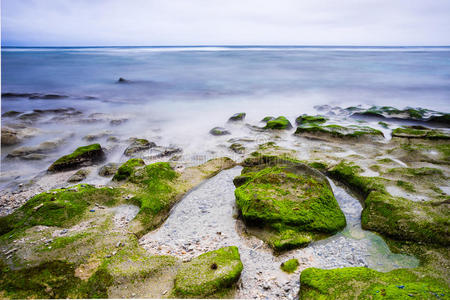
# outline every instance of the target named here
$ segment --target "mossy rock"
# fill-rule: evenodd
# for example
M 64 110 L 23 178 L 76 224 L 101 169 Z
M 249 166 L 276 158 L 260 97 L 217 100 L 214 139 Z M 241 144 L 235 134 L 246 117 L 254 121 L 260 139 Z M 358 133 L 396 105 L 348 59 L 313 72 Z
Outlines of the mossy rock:
M 231 144 L 229 148 L 234 152 L 239 154 L 243 154 L 245 152 L 245 148 L 242 144 L 238 143 L 235 143 Z
M 306 165 L 301 163 L 276 157 L 264 156 L 245 160 L 241 177 L 246 176 L 245 181 L 240 181 L 235 193 L 237 206 L 246 224 L 251 227 L 262 228 L 264 232 L 258 236 L 266 241 L 274 250 L 278 251 L 305 246 L 315 238 L 331 235 L 344 228 L 346 224 L 345 218 L 333 194 L 326 178 L 318 172 Z
M 96 188 L 90 185 L 82 185 L 82 184 L 70 188 L 53 190 L 39 194 L 33 197 L 21 207 L 9 215 L 0 218 L 0 235 L 3 235 L 15 229 L 22 230 L 36 225 L 55 226 L 63 227 L 73 225 L 80 220 L 90 205 L 97 203 L 110 206 L 115 205 L 118 201 L 122 190 L 115 188 Z
M 104 165 L 99 169 L 98 174 L 99 176 L 106 177 L 110 177 L 114 175 L 117 171 L 119 167 L 119 164 L 117 163 L 106 163 L 108 164 Z
M 316 138 L 330 138 L 349 139 L 353 140 L 364 139 L 368 138 L 372 140 L 382 139 L 384 136 L 382 132 L 367 126 L 352 125 L 348 126 L 332 125 L 319 125 L 312 123 L 306 125 L 297 127 L 295 134 L 302 136 Z
M 244 112 L 239 112 L 241 113 L 237 113 L 230 117 L 228 121 L 230 122 L 243 121 L 245 119 L 246 113 Z
M 230 134 L 230 132 L 224 128 L 220 127 L 215 127 L 209 131 L 210 134 L 215 136 L 219 136 L 228 135 Z
M 444 299 L 449 297 L 450 290 L 446 283 L 433 277 L 416 274 L 413 270 L 405 269 L 400 269 L 384 273 L 367 268 L 361 267 L 345 268 L 326 270 L 315 268 L 310 268 L 306 269 L 301 273 L 299 299 L 409 299 L 413 298 L 424 299 Z
M 312 116 L 304 114 L 305 115 L 300 116 L 296 119 L 296 123 L 297 125 L 312 124 L 316 124 L 316 125 L 325 123 L 328 119 L 328 118 L 319 115 L 315 116 Z
M 234 246 L 222 248 L 203 254 L 184 264 L 179 269 L 175 280 L 174 293 L 177 297 L 198 298 L 213 297 L 217 294 L 222 293 L 227 289 L 231 288 L 238 280 L 243 269 L 243 265 L 240 259 L 238 248 Z
M 137 168 L 140 167 L 145 166 L 145 162 L 141 159 L 137 158 L 132 158 L 134 159 L 130 159 L 119 167 L 113 177 L 113 180 L 120 181 L 120 180 L 124 180 L 128 178 L 133 174 L 134 174 Z
M 376 231 L 385 235 L 396 239 L 445 245 L 450 245 L 450 235 L 449 231 L 450 221 L 449 204 L 446 200 L 440 201 L 428 201 L 416 202 L 405 198 L 392 196 L 387 191 L 385 185 L 387 179 L 376 177 L 370 177 L 360 176 L 361 168 L 353 164 L 343 161 L 328 171 L 328 173 L 331 177 L 345 184 L 362 197 L 364 206 L 361 219 L 363 229 Z M 425 169 L 415 169 L 401 168 L 406 170 L 406 174 L 429 174 L 436 171 Z
M 433 129 L 421 126 L 405 126 L 394 129 L 392 132 L 392 137 L 405 138 L 424 139 L 437 140 L 446 140 L 450 139 L 450 135 L 441 130 Z
M 125 149 L 124 154 L 124 155 L 128 156 L 132 156 L 139 152 L 141 152 L 149 149 L 156 146 L 157 145 L 153 142 L 151 142 L 146 139 L 136 139 Z
M 84 169 L 80 169 L 68 179 L 68 182 L 71 183 L 83 181 L 90 173 L 90 170 Z
M 267 116 L 265 117 L 260 121 L 266 123 L 267 123 L 267 122 L 275 119 L 275 117 L 271 116 Z
M 299 261 L 296 259 L 291 259 L 287 261 L 282 263 L 280 266 L 281 270 L 282 270 L 287 273 L 292 273 L 296 271 L 299 265 Z
M 292 127 L 292 125 L 287 118 L 283 116 L 280 116 L 276 118 L 268 121 L 267 120 L 266 126 L 263 128 L 266 129 L 280 130 L 291 129 Z
M 100 144 L 93 144 L 91 145 L 85 146 L 77 148 L 73 153 L 64 156 L 55 161 L 48 169 L 49 172 L 57 172 L 71 170 L 84 166 L 88 166 L 101 161 L 105 159 L 105 154 L 101 148 Z

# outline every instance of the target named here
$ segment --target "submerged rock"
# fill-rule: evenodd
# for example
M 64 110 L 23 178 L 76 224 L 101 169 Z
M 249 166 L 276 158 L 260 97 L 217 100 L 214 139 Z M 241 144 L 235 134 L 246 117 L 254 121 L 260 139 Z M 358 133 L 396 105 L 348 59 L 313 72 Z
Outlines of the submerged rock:
M 35 154 L 39 154 L 48 153 L 54 151 L 60 147 L 63 143 L 63 140 L 55 140 L 53 141 L 49 141 L 43 142 L 38 145 L 34 146 L 25 146 L 16 148 L 7 155 L 7 158 L 25 158 L 26 160 L 26 157 Z
M 346 223 L 345 217 L 336 201 L 326 178 L 318 172 L 306 165 L 301 163 L 272 156 L 262 156 L 245 160 L 243 164 L 244 168 L 238 182 L 238 186 L 235 191 L 237 207 L 247 225 L 254 228 L 253 233 L 265 241 L 274 249 L 278 251 L 305 246 L 317 237 L 333 234 L 345 227 Z
M 209 133 L 215 136 L 219 136 L 226 135 L 230 134 L 230 132 L 224 128 L 220 127 L 215 127 L 209 131 Z
M 139 152 L 144 151 L 156 146 L 157 145 L 153 142 L 149 142 L 148 140 L 144 139 L 136 139 L 125 149 L 124 154 L 127 156 L 132 156 Z
M 105 165 L 104 165 L 99 169 L 98 174 L 99 175 L 103 177 L 110 177 L 114 175 L 117 171 L 119 167 L 119 164 L 117 163 L 109 163 Z
M 229 148 L 236 153 L 241 154 L 245 153 L 245 148 L 242 144 L 238 143 L 234 143 L 232 144 L 231 144 Z
M 14 111 L 8 111 L 4 113 L 3 112 L 2 117 L 14 117 L 19 115 L 23 113 L 22 112 Z
M 85 146 L 77 148 L 73 153 L 64 156 L 55 161 L 48 169 L 49 172 L 57 172 L 75 169 L 84 166 L 88 166 L 101 161 L 105 159 L 105 155 L 102 148 L 99 144 L 93 144 L 91 145 Z
M 20 143 L 21 141 L 21 139 L 19 138 L 17 130 L 15 130 L 12 128 L 2 126 L 1 131 L 1 145 L 4 146 L 14 145 Z
M 215 298 L 214 295 L 221 293 L 233 286 L 238 280 L 243 269 L 243 265 L 240 259 L 239 251 L 237 247 L 232 246 L 205 253 L 180 266 L 175 279 L 174 294 L 179 297 L 198 298 L 211 297 Z
M 237 113 L 230 117 L 228 121 L 230 122 L 241 121 L 245 119 L 246 113 L 242 112 L 241 113 Z
M 117 81 L 117 83 L 129 83 L 130 81 L 124 78 L 120 77 Z
M 264 129 L 273 129 L 277 130 L 290 129 L 293 127 L 287 118 L 283 116 L 280 116 L 274 119 L 268 120 Z
M 69 176 L 68 182 L 72 183 L 75 182 L 79 182 L 85 179 L 89 175 L 90 171 L 85 169 L 80 169 L 74 174 L 70 177 Z

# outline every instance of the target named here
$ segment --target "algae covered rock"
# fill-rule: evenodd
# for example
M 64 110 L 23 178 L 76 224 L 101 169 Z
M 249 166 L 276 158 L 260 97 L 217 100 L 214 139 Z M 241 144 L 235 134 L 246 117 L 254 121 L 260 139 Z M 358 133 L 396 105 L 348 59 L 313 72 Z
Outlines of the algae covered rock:
M 393 137 L 406 138 L 424 139 L 437 140 L 446 140 L 450 139 L 450 135 L 446 132 L 442 130 L 428 128 L 423 126 L 404 126 L 395 129 L 391 132 Z
M 280 267 L 284 272 L 288 273 L 292 273 L 296 271 L 299 265 L 299 261 L 296 259 L 291 259 L 287 261 L 282 263 L 280 266 Z
M 230 134 L 230 132 L 224 128 L 220 127 L 215 127 L 209 131 L 209 133 L 215 136 L 219 136 L 226 135 Z
M 205 253 L 182 265 L 179 270 L 175 279 L 174 294 L 179 297 L 201 298 L 213 296 L 223 292 L 233 286 L 238 280 L 243 269 L 243 265 L 240 259 L 238 247 L 232 246 Z
M 278 130 L 291 129 L 292 127 L 291 123 L 289 121 L 286 117 L 282 116 L 280 116 L 274 119 L 268 120 L 264 129 L 271 129 Z
M 242 112 L 241 113 L 237 113 L 230 117 L 228 121 L 231 122 L 241 121 L 245 119 L 246 113 Z
M 101 161 L 105 159 L 105 155 L 102 148 L 99 144 L 93 144 L 91 145 L 85 146 L 77 148 L 73 153 L 64 156 L 55 161 L 48 169 L 49 172 L 57 172 L 75 169 L 84 166 L 88 166 Z
M 346 224 L 345 218 L 334 196 L 326 178 L 317 171 L 302 163 L 277 157 L 263 156 L 249 159 L 243 162 L 244 167 L 240 179 L 235 181 L 239 186 L 235 189 L 236 202 L 243 219 L 252 233 L 265 241 L 273 248 L 278 251 L 305 246 L 314 239 L 333 234 L 344 228 Z
M 241 154 L 243 154 L 245 152 L 245 148 L 242 144 L 238 143 L 235 143 L 231 144 L 229 148 L 236 153 Z
M 361 222 L 364 229 L 376 231 L 385 235 L 396 239 L 445 245 L 450 245 L 450 234 L 449 230 L 450 222 L 449 204 L 445 199 L 432 200 L 417 202 L 403 197 L 393 196 L 388 193 L 385 185 L 391 181 L 389 179 L 377 177 L 364 177 L 359 174 L 363 171 L 359 167 L 353 164 L 342 161 L 328 171 L 329 175 L 350 187 L 353 191 L 361 195 L 363 199 L 364 207 L 361 218 Z M 440 175 L 439 170 L 435 170 L 428 168 L 422 168 L 418 169 L 407 169 L 405 172 L 411 176 L 417 176 L 421 177 L 420 181 L 424 181 L 424 176 L 431 176 Z M 391 174 L 396 171 L 392 170 Z
M 307 268 L 301 273 L 299 299 L 408 299 L 412 298 L 425 299 L 439 299 L 447 297 L 450 291 L 445 282 L 430 276 L 424 276 L 407 269 L 400 269 L 384 273 L 367 268 L 361 267 L 350 267 L 337 269 L 325 270 L 314 268 Z
M 139 152 L 144 151 L 156 146 L 157 145 L 153 142 L 149 142 L 148 140 L 144 139 L 136 139 L 125 149 L 124 154 L 127 156 L 132 156 Z
M 80 169 L 68 179 L 68 182 L 79 182 L 85 179 L 89 175 L 90 171 L 85 169 Z
M 105 165 L 104 165 L 99 169 L 98 174 L 100 176 L 105 177 L 109 177 L 114 175 L 117 171 L 119 167 L 119 164 L 115 163 L 109 163 Z
M 296 120 L 296 124 L 298 125 L 311 124 L 321 124 L 325 123 L 328 119 L 328 118 L 318 115 L 316 116 L 312 116 L 304 114 L 305 115 L 299 116 Z
M 294 134 L 297 135 L 314 138 L 328 138 L 351 139 L 362 139 L 367 138 L 375 140 L 384 138 L 384 134 L 380 131 L 367 126 L 351 125 L 347 126 L 335 125 L 318 125 L 314 123 L 303 126 L 298 126 Z

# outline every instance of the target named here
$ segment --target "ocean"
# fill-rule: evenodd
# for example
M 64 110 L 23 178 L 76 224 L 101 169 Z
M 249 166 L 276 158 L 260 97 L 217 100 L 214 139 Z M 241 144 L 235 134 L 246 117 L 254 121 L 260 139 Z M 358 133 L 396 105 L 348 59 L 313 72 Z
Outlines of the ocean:
M 203 155 L 216 156 L 226 154 L 223 145 L 232 137 L 212 139 L 208 132 L 213 126 L 222 126 L 234 112 L 247 112 L 246 122 L 256 125 L 263 117 L 283 115 L 292 121 L 302 113 L 316 113 L 314 106 L 325 104 L 342 107 L 357 105 L 390 105 L 399 108 L 419 106 L 449 113 L 450 95 L 450 47 L 352 47 L 238 46 L 205 46 L 201 47 L 108 47 L 22 48 L 12 47 L 2 48 L 1 77 L 2 93 L 33 93 L 63 95 L 57 99 L 30 99 L 26 97 L 1 98 L 2 113 L 13 110 L 26 113 L 38 109 L 73 108 L 84 116 L 82 120 L 68 118 L 40 117 L 25 124 L 39 129 L 41 133 L 25 140 L 19 146 L 32 147 L 46 141 L 60 139 L 58 148 L 46 153 L 44 158 L 33 160 L 7 159 L 6 156 L 18 146 L 2 146 L 1 180 L 3 184 L 29 179 L 43 171 L 60 155 L 69 153 L 78 146 L 88 144 L 86 136 L 108 132 L 96 141 L 106 144 L 106 137 L 113 135 L 123 143 L 111 150 L 108 161 L 124 161 L 123 152 L 128 137 L 149 138 L 159 145 L 180 147 L 185 155 Z M 11 118 L 2 117 L 2 125 L 6 126 L 13 122 Z M 237 129 L 233 134 L 242 136 L 247 134 Z M 128 82 L 118 83 L 119 78 L 124 78 Z

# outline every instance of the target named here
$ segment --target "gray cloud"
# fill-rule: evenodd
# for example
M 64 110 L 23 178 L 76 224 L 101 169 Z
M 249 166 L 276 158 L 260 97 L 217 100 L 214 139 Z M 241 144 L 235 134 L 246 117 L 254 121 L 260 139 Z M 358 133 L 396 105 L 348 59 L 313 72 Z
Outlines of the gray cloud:
M 229 0 L 225 1 L 211 0 L 158 0 L 2 0 L 2 45 L 51 45 L 55 46 L 74 45 L 243 45 L 253 44 L 304 45 L 450 45 L 450 1 L 446 0 L 425 1 L 421 0 L 249 0 Z

